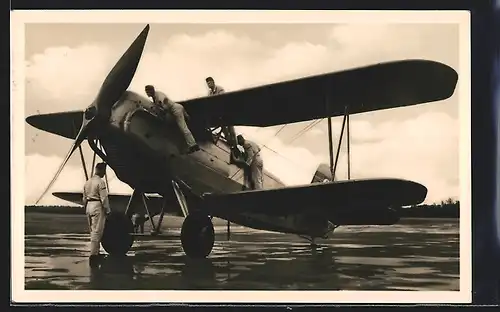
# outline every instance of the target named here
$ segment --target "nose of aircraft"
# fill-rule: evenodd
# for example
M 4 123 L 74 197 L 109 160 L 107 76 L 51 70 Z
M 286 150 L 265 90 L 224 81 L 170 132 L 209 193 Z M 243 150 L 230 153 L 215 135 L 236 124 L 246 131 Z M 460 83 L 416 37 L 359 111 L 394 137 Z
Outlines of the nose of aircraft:
M 52 180 L 40 197 L 37 202 L 38 203 L 55 181 L 69 159 L 73 153 L 87 137 L 90 130 L 97 125 L 96 121 L 101 121 L 109 119 L 112 107 L 120 98 L 129 85 L 135 73 L 142 54 L 150 27 L 147 25 L 137 37 L 114 66 L 105 79 L 93 103 L 86 109 L 84 113 L 82 125 L 77 136 L 74 141 L 69 151 Z

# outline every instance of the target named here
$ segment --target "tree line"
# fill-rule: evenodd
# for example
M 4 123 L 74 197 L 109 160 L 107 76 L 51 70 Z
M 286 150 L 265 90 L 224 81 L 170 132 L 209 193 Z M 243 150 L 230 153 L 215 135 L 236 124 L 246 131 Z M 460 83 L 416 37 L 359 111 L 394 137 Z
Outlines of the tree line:
M 438 203 L 430 204 L 423 204 L 400 209 L 401 217 L 404 218 L 459 218 L 460 214 L 459 210 L 460 206 L 460 201 L 449 198 Z

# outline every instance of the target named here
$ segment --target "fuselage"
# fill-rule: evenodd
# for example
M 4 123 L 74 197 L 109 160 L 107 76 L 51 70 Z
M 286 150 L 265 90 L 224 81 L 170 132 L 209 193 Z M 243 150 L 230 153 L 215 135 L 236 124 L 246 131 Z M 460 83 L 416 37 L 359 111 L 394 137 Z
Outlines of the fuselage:
M 242 170 L 230 162 L 230 146 L 222 139 L 214 139 L 215 135 L 208 129 L 194 125 L 189 126 L 202 150 L 191 154 L 185 154 L 185 141 L 176 123 L 168 114 L 164 119 L 155 115 L 154 105 L 149 99 L 134 92 L 126 91 L 121 98 L 113 105 L 109 121 L 105 126 L 100 128 L 98 138 L 106 156 L 105 160 L 113 170 L 118 178 L 133 188 L 148 193 L 157 193 L 163 196 L 172 196 L 172 179 L 181 180 L 188 185 L 195 194 L 237 192 L 242 190 L 244 176 Z M 311 231 L 318 232 L 318 236 L 322 236 L 322 231 L 328 224 L 327 220 L 300 216 L 276 217 L 244 213 L 234 207 L 236 213 L 221 216 L 220 217 L 245 226 L 265 230 L 287 232 L 306 235 L 311 235 Z M 284 186 L 283 182 L 264 169 L 264 189 Z
M 163 120 L 154 113 L 153 104 L 149 99 L 136 93 L 127 91 L 120 100 L 113 106 L 108 126 L 104 129 L 99 129 L 99 137 L 111 166 L 119 179 L 127 183 L 133 188 L 139 188 L 147 192 L 155 192 L 162 193 L 164 186 L 170 187 L 170 181 L 175 177 L 187 183 L 195 193 L 201 194 L 207 192 L 232 192 L 241 190 L 243 183 L 243 171 L 235 165 L 229 163 L 230 157 L 230 148 L 224 139 L 213 140 L 214 136 L 207 130 L 203 134 L 197 126 L 189 125 L 202 150 L 192 154 L 184 154 L 185 145 L 184 140 L 174 120 L 168 116 Z M 285 186 L 281 181 L 264 169 L 264 187 L 269 188 Z M 151 168 L 157 168 L 153 171 L 145 171 Z

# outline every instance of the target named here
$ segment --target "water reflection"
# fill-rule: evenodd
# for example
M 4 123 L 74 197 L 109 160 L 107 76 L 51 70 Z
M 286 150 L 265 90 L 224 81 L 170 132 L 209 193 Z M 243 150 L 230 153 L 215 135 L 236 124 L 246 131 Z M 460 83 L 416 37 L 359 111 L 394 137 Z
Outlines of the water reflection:
M 133 261 L 131 257 L 125 256 L 108 256 L 103 259 L 98 267 L 92 268 L 89 267 L 90 277 L 89 289 L 129 289 L 134 280 L 135 274 Z
M 26 243 L 26 289 L 152 289 L 156 290 L 197 289 L 312 289 L 334 290 L 341 289 L 366 290 L 375 289 L 458 290 L 458 228 L 455 234 L 417 231 L 406 231 L 398 235 L 378 231 L 353 233 L 348 231 L 321 242 L 315 247 L 294 236 L 264 233 L 235 233 L 230 241 L 218 240 L 209 259 L 194 260 L 185 256 L 178 238 L 138 241 L 126 257 L 105 257 L 98 269 L 89 269 L 87 256 L 87 240 L 76 236 L 30 236 Z

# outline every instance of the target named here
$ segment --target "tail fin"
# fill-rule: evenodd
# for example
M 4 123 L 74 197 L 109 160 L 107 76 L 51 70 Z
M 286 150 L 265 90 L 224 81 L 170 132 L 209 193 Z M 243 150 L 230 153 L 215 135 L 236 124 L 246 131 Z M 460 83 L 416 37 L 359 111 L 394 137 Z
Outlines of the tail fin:
M 315 173 L 311 182 L 311 183 L 322 182 L 326 179 L 330 180 L 331 181 L 332 180 L 332 176 L 330 170 L 329 165 L 323 163 L 319 165 Z

